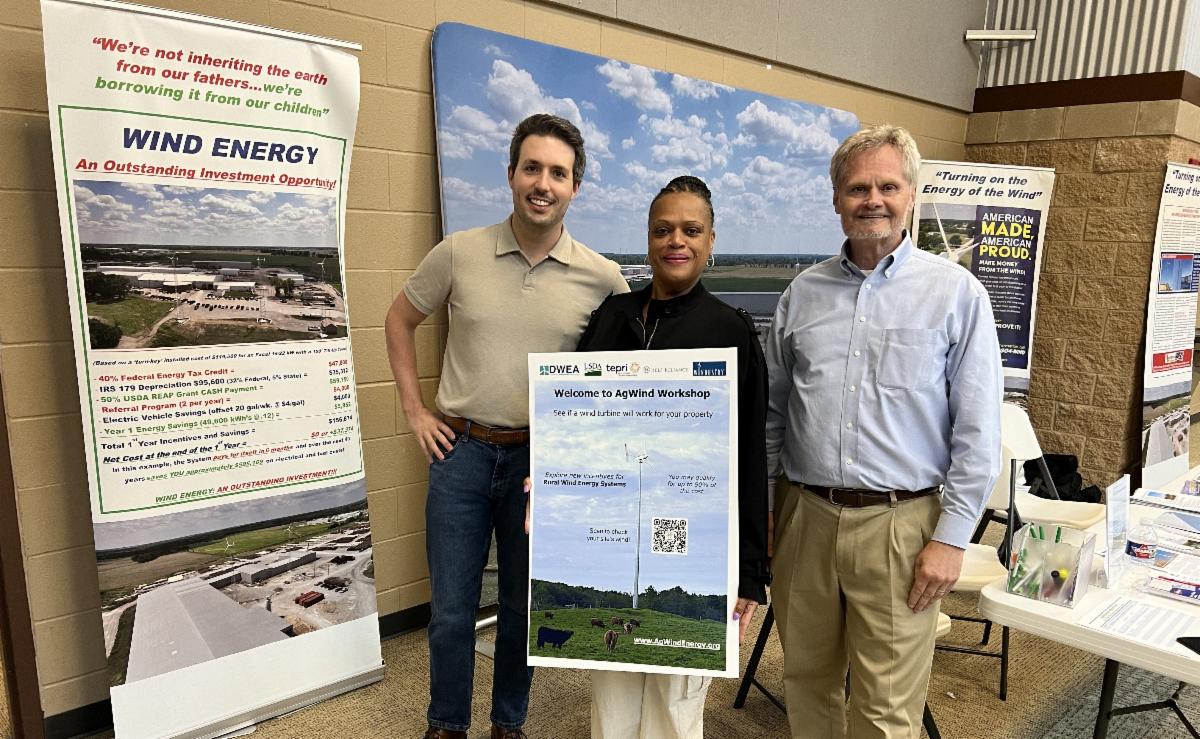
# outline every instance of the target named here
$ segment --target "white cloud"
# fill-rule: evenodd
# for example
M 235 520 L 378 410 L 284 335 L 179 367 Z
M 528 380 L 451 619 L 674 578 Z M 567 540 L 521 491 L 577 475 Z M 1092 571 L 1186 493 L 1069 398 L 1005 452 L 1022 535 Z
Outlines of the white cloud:
M 721 92 L 728 93 L 733 92 L 734 88 L 723 84 L 706 81 L 674 74 L 671 81 L 673 91 L 677 94 L 682 95 L 698 100 L 704 100 L 717 97 Z
M 334 199 L 328 196 L 312 194 L 302 194 L 297 196 L 299 200 L 307 206 L 312 208 L 325 209 L 331 209 L 334 203 Z
M 832 191 L 828 176 L 821 173 L 811 173 L 803 168 L 793 166 L 758 155 L 753 158 L 742 171 L 741 177 L 748 186 L 752 185 L 768 200 L 795 208 L 819 206 L 823 208 L 827 207 Z
M 460 105 L 454 107 L 447 119 L 439 140 L 443 155 L 451 158 L 470 159 L 478 148 L 487 151 L 503 151 L 507 149 L 511 128 L 495 120 L 486 113 L 469 105 Z
M 153 206 L 150 212 L 151 217 L 166 218 L 190 218 L 195 215 L 196 209 L 179 198 L 173 198 L 173 199 L 160 201 Z
M 546 93 L 528 71 L 518 68 L 503 60 L 494 60 L 486 86 L 486 98 L 502 118 L 501 124 L 508 132 L 521 120 L 534 113 L 545 112 L 563 117 L 578 126 L 585 139 L 585 145 L 590 158 L 613 157 L 609 147 L 610 137 L 591 121 L 584 118 L 577 103 L 571 98 L 557 98 Z
M 783 145 L 788 156 L 800 156 L 806 154 L 831 155 L 836 149 L 837 141 L 829 132 L 816 124 L 799 122 L 785 114 L 772 110 L 760 100 L 756 99 L 735 117 L 742 131 L 734 144 Z
M 636 139 L 633 137 L 629 137 L 621 140 L 621 146 L 623 150 L 628 150 L 632 148 L 636 145 Z
M 266 191 L 255 191 L 247 194 L 247 200 L 256 205 L 262 205 L 270 202 L 274 200 L 276 196 L 275 193 Z M 326 200 L 328 199 L 323 196 L 304 196 L 307 197 L 317 197 Z
M 745 185 L 743 178 L 732 172 L 726 172 L 711 183 L 714 190 L 721 191 L 725 189 L 744 189 Z
M 495 44 L 488 44 L 483 47 L 483 51 L 489 55 L 501 58 L 509 58 L 509 54 Z
M 842 126 L 858 125 L 858 118 L 854 113 L 837 109 L 829 108 L 825 111 L 835 124 Z
M 571 205 L 571 212 L 579 214 L 592 214 L 608 216 L 640 217 L 650 201 L 645 193 L 629 188 L 594 184 L 582 189 Z
M 241 198 L 226 194 L 216 195 L 209 193 L 200 198 L 198 204 L 204 209 L 214 213 L 231 214 L 261 214 L 260 210 L 252 204 Z
M 512 206 L 512 195 L 510 190 L 503 186 L 491 188 L 483 187 L 456 177 L 446 177 L 442 179 L 443 193 L 447 199 L 469 204 L 476 207 L 493 206 Z
M 642 193 L 645 198 L 651 197 L 674 177 L 689 173 L 688 167 L 672 166 L 661 169 L 652 169 L 636 160 L 624 164 L 623 168 L 637 183 L 642 189 Z M 648 206 L 649 200 L 644 203 Z
M 714 167 L 722 168 L 727 166 L 732 149 L 732 145 L 724 133 L 713 134 L 709 132 L 699 133 L 704 124 L 704 120 L 692 115 L 686 123 L 669 117 L 660 130 L 668 130 L 674 126 L 681 135 L 671 137 L 664 143 L 657 144 L 651 147 L 651 159 L 660 164 L 682 164 L 701 172 L 707 171 Z
M 162 193 L 159 188 L 154 185 L 146 183 L 127 183 L 121 183 L 121 187 L 129 191 L 137 194 L 148 200 L 160 200 L 165 197 Z
M 640 110 L 653 112 L 672 113 L 671 97 L 663 90 L 658 87 L 653 71 L 645 67 L 633 64 L 625 65 L 618 61 L 610 59 L 595 69 L 608 80 L 607 87 L 621 98 L 631 102 Z
M 685 120 L 676 118 L 669 114 L 662 117 L 650 117 L 643 114 L 639 119 L 640 123 L 649 130 L 652 135 L 659 139 L 674 137 L 692 137 L 699 136 L 703 131 L 707 123 L 705 119 L 693 114 Z

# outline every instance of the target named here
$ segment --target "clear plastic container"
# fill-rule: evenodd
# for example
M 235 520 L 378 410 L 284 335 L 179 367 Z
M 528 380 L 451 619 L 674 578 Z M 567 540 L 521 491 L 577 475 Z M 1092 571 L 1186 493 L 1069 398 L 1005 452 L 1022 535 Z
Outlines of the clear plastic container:
M 1147 566 L 1153 566 L 1157 554 L 1158 538 L 1152 525 L 1147 520 L 1143 520 L 1128 532 L 1125 553 L 1135 563 Z

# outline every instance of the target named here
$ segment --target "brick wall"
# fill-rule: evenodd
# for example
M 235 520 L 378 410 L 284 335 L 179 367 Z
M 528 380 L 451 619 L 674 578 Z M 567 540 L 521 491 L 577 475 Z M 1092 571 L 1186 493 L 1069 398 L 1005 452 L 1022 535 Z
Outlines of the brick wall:
M 1047 225 L 1038 297 L 1030 391 L 1030 414 L 1044 451 L 1078 455 L 1085 483 L 1103 487 L 1131 468 L 1140 466 L 1142 345 L 1153 243 L 1166 161 L 1183 161 L 1200 154 L 1200 107 L 1178 100 L 1047 108 L 971 114 L 966 142 L 968 161 L 1054 167 L 1058 176 Z
M 351 172 L 345 260 L 357 383 L 381 616 L 428 602 L 429 588 L 424 552 L 424 500 L 427 469 L 400 409 L 387 363 L 382 324 L 387 306 L 419 261 L 440 236 L 429 56 L 432 29 L 440 22 L 456 21 L 736 86 L 850 110 L 866 122 L 896 122 L 912 130 L 927 158 L 962 159 L 967 120 L 964 113 L 855 85 L 555 5 L 504 0 L 158 0 L 159 6 L 361 42 L 361 106 Z M 0 20 L 0 217 L 5 233 L 0 248 L 0 354 L 18 504 L 44 708 L 49 716 L 108 698 L 75 376 L 49 139 L 38 0 L 12 0 Z M 418 329 L 419 372 L 428 403 L 435 395 L 446 322 L 444 310 Z M 715 16 L 726 12 L 715 6 L 704 11 Z

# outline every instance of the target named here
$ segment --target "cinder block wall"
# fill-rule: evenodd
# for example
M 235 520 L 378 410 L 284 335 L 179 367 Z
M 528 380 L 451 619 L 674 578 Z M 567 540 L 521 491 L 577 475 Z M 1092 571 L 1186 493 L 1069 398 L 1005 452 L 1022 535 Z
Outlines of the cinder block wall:
M 388 369 L 382 326 L 386 308 L 406 277 L 440 236 L 429 58 L 430 35 L 437 22 L 456 21 L 731 85 L 850 110 L 866 122 L 892 121 L 911 128 L 928 158 L 962 159 L 967 114 L 842 82 L 710 46 L 693 43 L 556 4 L 502 0 L 162 0 L 167 7 L 361 42 L 362 102 L 353 156 L 346 241 L 347 284 L 381 616 L 426 603 L 430 597 L 424 551 L 424 500 L 427 469 L 400 410 Z M 50 716 L 105 699 L 108 693 L 64 273 L 51 161 L 38 0 L 12 0 L 0 20 L 0 214 L 5 233 L 0 244 L 0 356 L 17 495 L 44 710 Z M 436 391 L 446 320 L 443 312 L 418 330 L 419 372 L 430 403 Z M 774 36 L 773 14 L 738 19 Z M 713 28 L 730 22 L 718 3 L 704 9 Z M 504 172 L 498 168 L 494 185 L 503 184 Z M 666 18 L 650 26 L 673 27 Z
M 1085 483 L 1104 487 L 1140 463 L 1142 347 L 1154 237 L 1166 162 L 1200 157 L 1200 108 L 1181 99 L 1047 108 L 971 114 L 967 138 L 967 158 L 972 161 L 1054 167 L 1058 175 L 1047 226 L 1039 290 L 1030 394 L 1030 414 L 1044 451 L 1078 455 Z

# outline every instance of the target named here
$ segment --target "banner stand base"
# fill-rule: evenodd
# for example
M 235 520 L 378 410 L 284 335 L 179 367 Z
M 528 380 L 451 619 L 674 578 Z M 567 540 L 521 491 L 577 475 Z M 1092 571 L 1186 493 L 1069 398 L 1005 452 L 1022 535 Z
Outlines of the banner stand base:
M 312 705 L 351 691 L 384 680 L 385 669 L 382 664 L 369 670 L 318 688 L 263 705 L 237 715 L 227 717 L 219 721 L 197 729 L 177 735 L 178 739 L 213 739 L 265 721 L 299 711 Z

